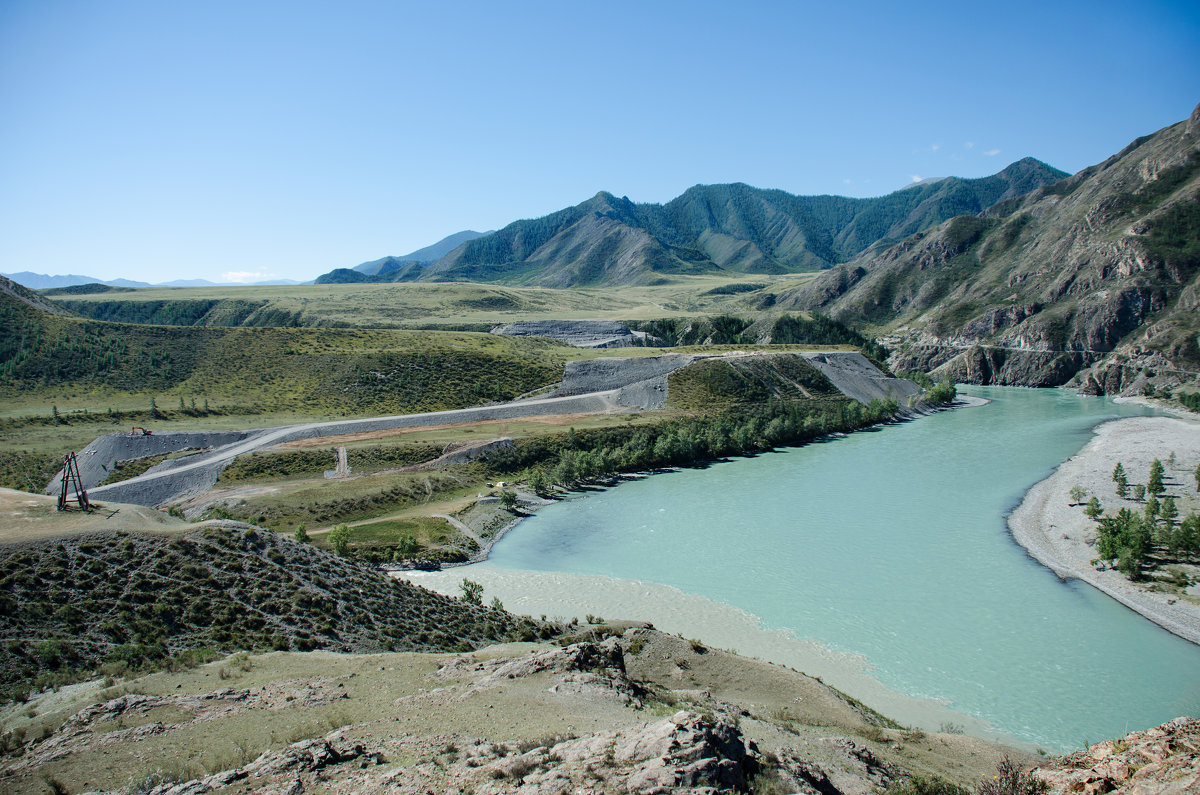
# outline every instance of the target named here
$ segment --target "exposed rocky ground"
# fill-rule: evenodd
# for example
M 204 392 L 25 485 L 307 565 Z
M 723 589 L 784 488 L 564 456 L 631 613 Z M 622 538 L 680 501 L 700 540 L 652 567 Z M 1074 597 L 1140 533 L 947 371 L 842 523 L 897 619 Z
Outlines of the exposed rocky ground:
M 1122 795 L 1182 795 L 1200 792 L 1200 718 L 1182 717 L 1160 726 L 1096 744 L 1086 750 L 1057 759 L 1043 765 L 1033 774 L 1048 784 L 1051 795 L 1071 793 L 1118 793 Z
M 371 655 L 283 654 L 225 660 L 175 674 L 155 674 L 106 691 L 98 684 L 46 695 L 4 714 L 6 725 L 26 738 L 0 769 L 0 785 L 10 792 L 39 792 L 52 780 L 68 791 L 116 792 L 132 785 L 156 795 L 209 792 L 484 793 L 734 792 L 755 785 L 762 791 L 866 795 L 919 774 L 970 783 L 1009 753 L 1028 765 L 1033 758 L 968 736 L 899 730 L 819 682 L 787 669 L 745 659 L 638 626 L 588 626 L 586 635 L 564 646 L 514 644 L 462 655 L 396 654 Z
M 106 434 L 99 437 L 77 454 L 80 475 L 85 489 L 92 489 L 101 483 L 122 464 L 144 458 L 188 450 L 206 450 L 243 441 L 251 436 L 253 432 L 231 431 L 194 432 L 188 431 L 169 431 L 147 434 L 137 431 Z M 47 484 L 46 493 L 57 493 L 60 487 L 61 472 Z
M 816 353 L 802 354 L 803 358 L 816 368 L 846 396 L 865 404 L 875 399 L 893 398 L 903 406 L 921 394 L 921 388 L 911 380 L 890 377 L 884 374 L 861 353 Z

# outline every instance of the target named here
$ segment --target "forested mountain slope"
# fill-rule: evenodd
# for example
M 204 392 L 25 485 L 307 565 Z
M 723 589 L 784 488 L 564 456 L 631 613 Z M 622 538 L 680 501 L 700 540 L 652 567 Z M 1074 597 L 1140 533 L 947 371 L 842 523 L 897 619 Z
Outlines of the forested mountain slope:
M 642 284 L 652 282 L 661 274 L 724 271 L 744 273 L 782 273 L 815 270 L 846 261 L 880 241 L 893 241 L 959 214 L 978 212 L 991 204 L 1057 181 L 1066 174 L 1032 159 L 1024 159 L 990 177 L 969 180 L 950 178 L 916 185 L 879 198 L 861 199 L 833 196 L 798 197 L 780 190 L 764 190 L 741 184 L 695 186 L 667 204 L 640 204 L 602 192 L 582 203 L 541 218 L 517 221 L 493 233 L 468 242 L 421 271 L 404 274 L 405 279 L 495 281 L 556 287 L 610 284 Z
M 1163 387 L 1194 380 L 1200 368 L 1200 314 L 1200 110 L 1188 119 L 1133 142 L 1118 154 L 1056 184 L 999 203 L 976 216 L 962 216 L 824 274 L 809 284 L 776 297 L 781 307 L 825 310 L 841 321 L 891 332 L 896 353 L 891 363 L 899 370 L 932 370 L 964 382 L 1050 386 L 1074 381 L 1090 392 L 1114 393 L 1147 390 L 1146 381 Z

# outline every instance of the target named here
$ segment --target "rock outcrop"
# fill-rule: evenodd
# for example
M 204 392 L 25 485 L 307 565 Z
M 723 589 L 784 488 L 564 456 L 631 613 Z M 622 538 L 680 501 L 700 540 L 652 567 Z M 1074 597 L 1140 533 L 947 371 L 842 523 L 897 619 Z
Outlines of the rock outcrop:
M 1200 792 L 1200 719 L 1183 717 L 1144 731 L 1131 733 L 1122 738 L 1095 744 L 1086 750 L 1063 757 L 1034 771 L 1032 775 L 1048 784 L 1050 795 L 1118 793 L 1122 795 L 1182 795 Z

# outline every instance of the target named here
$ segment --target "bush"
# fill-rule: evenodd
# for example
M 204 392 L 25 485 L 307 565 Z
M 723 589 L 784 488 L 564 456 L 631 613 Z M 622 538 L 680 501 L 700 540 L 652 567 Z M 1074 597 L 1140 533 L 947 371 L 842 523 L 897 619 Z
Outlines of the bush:
M 926 778 L 919 776 L 915 776 L 888 789 L 885 795 L 969 795 L 969 790 L 937 777 Z
M 978 795 L 1041 795 L 1049 791 L 1048 783 L 1023 770 L 1006 756 L 997 766 L 997 772 L 989 779 L 984 779 L 977 788 Z
M 957 396 L 956 387 L 947 381 L 939 384 L 928 391 L 925 397 L 925 402 L 934 405 L 944 405 L 953 402 Z

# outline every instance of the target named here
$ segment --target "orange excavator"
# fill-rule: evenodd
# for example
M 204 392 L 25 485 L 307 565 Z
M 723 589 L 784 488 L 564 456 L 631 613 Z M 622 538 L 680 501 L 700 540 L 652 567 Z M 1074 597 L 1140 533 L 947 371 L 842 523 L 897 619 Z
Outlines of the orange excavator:
M 142 436 L 148 436 L 153 435 L 151 431 L 143 427 L 139 426 L 133 426 L 131 429 L 131 437 L 136 437 L 136 432 L 140 431 Z

